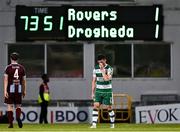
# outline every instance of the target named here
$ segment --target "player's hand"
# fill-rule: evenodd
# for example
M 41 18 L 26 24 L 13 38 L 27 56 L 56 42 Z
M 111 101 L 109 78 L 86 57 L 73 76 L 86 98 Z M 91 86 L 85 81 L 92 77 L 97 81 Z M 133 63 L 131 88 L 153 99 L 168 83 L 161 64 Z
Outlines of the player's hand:
M 4 97 L 7 98 L 9 97 L 8 92 L 4 92 Z
M 26 95 L 26 92 L 23 92 L 22 95 L 23 99 Z

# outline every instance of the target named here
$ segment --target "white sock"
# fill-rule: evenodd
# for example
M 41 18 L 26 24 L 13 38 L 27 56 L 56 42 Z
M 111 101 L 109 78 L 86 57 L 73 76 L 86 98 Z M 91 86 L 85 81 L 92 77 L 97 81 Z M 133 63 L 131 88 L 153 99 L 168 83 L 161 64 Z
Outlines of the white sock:
M 97 109 L 93 109 L 92 116 L 92 125 L 95 125 L 96 126 L 98 118 L 98 110 Z
M 110 110 L 109 113 L 110 119 L 110 123 L 113 124 L 114 124 L 115 120 L 115 114 L 113 110 Z

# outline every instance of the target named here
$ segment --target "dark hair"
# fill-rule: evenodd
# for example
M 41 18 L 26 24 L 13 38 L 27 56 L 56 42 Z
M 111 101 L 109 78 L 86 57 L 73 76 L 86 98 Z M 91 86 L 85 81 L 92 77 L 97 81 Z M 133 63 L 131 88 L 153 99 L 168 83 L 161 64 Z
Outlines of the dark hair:
M 107 59 L 106 58 L 106 56 L 102 54 L 99 54 L 97 58 L 97 60 Z
M 17 52 L 13 52 L 12 54 L 11 52 L 10 58 L 15 61 L 17 61 L 19 58 L 19 54 Z
M 49 78 L 47 74 L 42 74 L 41 79 L 42 77 L 42 79 L 45 83 L 48 82 L 49 82 Z

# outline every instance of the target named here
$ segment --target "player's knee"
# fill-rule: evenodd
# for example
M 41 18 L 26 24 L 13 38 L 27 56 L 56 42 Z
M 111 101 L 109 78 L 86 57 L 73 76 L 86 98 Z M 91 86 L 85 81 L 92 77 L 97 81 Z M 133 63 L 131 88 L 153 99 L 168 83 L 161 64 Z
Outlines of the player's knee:
M 98 110 L 100 108 L 97 106 L 95 106 L 92 108 Z
M 100 105 L 97 103 L 94 104 L 94 109 L 99 109 Z
M 22 105 L 19 104 L 15 105 L 16 110 L 17 108 L 21 108 L 21 106 Z
M 107 106 L 107 108 L 108 110 L 112 110 L 112 106 Z
M 13 111 L 13 105 L 9 104 L 8 107 L 8 111 Z

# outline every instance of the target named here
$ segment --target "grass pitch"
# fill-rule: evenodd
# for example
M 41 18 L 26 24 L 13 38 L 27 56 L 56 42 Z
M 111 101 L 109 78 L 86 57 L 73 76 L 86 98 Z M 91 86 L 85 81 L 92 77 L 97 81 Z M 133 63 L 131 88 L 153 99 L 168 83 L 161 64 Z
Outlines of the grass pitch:
M 180 124 L 115 124 L 115 128 L 113 129 L 109 128 L 110 126 L 111 125 L 107 123 L 105 124 L 100 123 L 102 124 L 98 124 L 96 129 L 91 129 L 89 124 L 49 124 L 45 125 L 33 124 L 24 124 L 23 128 L 18 128 L 17 124 L 14 125 L 14 128 L 7 128 L 8 125 L 6 124 L 0 124 L 0 132 L 7 131 L 30 132 L 40 131 L 47 132 L 53 131 L 66 132 L 85 132 L 89 131 L 96 132 L 106 132 L 106 131 L 110 132 L 114 131 L 123 132 L 136 132 L 147 131 L 149 132 L 154 131 L 159 132 L 170 131 L 168 132 L 178 131 L 180 132 Z

